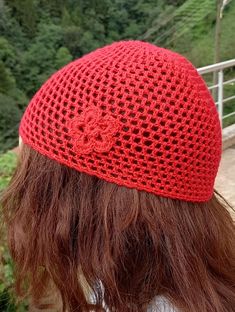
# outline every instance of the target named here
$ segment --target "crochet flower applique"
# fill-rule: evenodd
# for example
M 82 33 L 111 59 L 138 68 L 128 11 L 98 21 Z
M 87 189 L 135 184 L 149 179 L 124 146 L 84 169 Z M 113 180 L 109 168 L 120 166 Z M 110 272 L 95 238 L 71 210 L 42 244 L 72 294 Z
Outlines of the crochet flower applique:
M 119 127 L 116 119 L 108 114 L 102 116 L 102 112 L 99 108 L 95 107 L 88 107 L 83 111 L 79 117 L 72 120 L 71 127 L 71 133 L 73 140 L 74 147 L 78 153 L 84 154 L 88 154 L 93 151 L 100 152 L 106 152 L 110 150 L 114 142 L 113 137 L 117 132 Z

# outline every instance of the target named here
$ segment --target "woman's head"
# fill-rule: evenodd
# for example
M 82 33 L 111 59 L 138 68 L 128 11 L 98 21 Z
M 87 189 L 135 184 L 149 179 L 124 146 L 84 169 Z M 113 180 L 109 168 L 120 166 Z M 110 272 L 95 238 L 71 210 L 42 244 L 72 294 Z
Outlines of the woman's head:
M 203 81 L 191 64 L 178 54 L 142 42 L 130 41 L 117 43 L 97 50 L 63 68 L 49 79 L 38 92 L 29 105 L 21 122 L 20 131 L 23 142 L 16 171 L 11 183 L 3 198 L 3 205 L 9 232 L 9 245 L 16 264 L 18 294 L 28 291 L 36 301 L 53 284 L 60 294 L 64 309 L 82 311 L 102 310 L 104 303 L 110 311 L 146 311 L 151 301 L 158 296 L 165 296 L 183 312 L 231 312 L 235 304 L 235 254 L 234 225 L 229 213 L 214 193 L 213 186 L 221 155 L 221 133 L 219 120 L 214 103 Z

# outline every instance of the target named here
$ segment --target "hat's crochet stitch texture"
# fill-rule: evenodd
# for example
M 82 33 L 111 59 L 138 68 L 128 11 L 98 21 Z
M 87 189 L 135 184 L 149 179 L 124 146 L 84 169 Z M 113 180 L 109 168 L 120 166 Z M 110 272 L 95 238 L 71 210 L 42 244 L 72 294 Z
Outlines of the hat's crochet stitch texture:
M 54 74 L 35 95 L 27 108 L 20 125 L 20 134 L 24 142 L 42 154 L 72 168 L 123 186 L 143 190 L 167 197 L 191 201 L 208 201 L 213 193 L 214 182 L 221 156 L 221 128 L 214 102 L 204 82 L 190 62 L 178 54 L 145 42 L 135 41 L 121 41 L 99 49 L 69 64 Z

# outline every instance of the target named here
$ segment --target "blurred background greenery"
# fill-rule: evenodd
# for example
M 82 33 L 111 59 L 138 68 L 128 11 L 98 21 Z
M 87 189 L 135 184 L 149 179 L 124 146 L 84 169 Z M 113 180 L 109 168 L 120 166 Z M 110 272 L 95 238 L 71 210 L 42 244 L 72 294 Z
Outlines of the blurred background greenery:
M 78 58 L 94 49 L 117 40 L 126 39 L 136 39 L 145 40 L 177 51 L 189 58 L 197 68 L 214 62 L 214 58 L 216 11 L 216 0 L 72 0 L 0 0 L 0 155 L 0 193 L 4 188 L 9 180 L 16 163 L 16 155 L 12 152 L 5 152 L 17 146 L 19 121 L 28 102 L 40 86 L 52 73 L 72 60 Z M 12 263 L 6 248 L 4 232 L 2 234 L 0 245 L 0 255 L 2 264 L 0 268 L 0 311 L 27 311 L 26 304 L 16 304 L 11 289 L 13 281 L 12 272 Z M 235 0 L 228 0 L 221 21 L 221 36 L 220 61 L 232 59 L 235 54 Z M 229 112 L 235 109 L 235 103 L 225 104 L 224 111 Z M 225 91 L 228 96 L 235 93 L 235 85 L 227 87 Z M 234 69 L 226 72 L 228 77 L 234 77 Z
M 191 60 L 196 67 L 212 64 L 214 56 L 214 39 L 216 15 L 216 0 L 76 0 L 0 0 L 0 137 L 0 153 L 17 145 L 18 136 L 17 131 L 20 118 L 29 100 L 44 81 L 55 71 L 72 60 L 96 48 L 116 40 L 127 39 L 139 39 L 146 40 L 161 46 L 170 48 L 183 54 Z M 223 13 L 221 44 L 221 61 L 233 58 L 235 49 L 235 0 L 230 0 Z

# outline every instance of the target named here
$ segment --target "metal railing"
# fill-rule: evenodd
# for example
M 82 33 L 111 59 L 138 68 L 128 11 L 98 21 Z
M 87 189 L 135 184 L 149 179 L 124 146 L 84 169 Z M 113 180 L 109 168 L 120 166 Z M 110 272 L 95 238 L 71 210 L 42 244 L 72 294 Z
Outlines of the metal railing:
M 235 59 L 231 59 L 233 60 L 230 60 L 211 65 L 203 67 L 197 69 L 200 74 L 202 75 L 211 73 L 215 73 L 218 75 L 216 81 L 218 81 L 214 84 L 209 86 L 208 89 L 211 90 L 217 90 L 216 95 L 216 103 L 218 110 L 219 115 L 221 122 L 222 123 L 224 119 L 225 119 L 234 115 L 235 115 L 235 109 L 233 112 L 224 115 L 223 110 L 223 104 L 232 100 L 235 99 L 235 95 L 230 96 L 226 98 L 224 98 L 224 85 L 233 85 L 235 82 L 235 78 L 227 80 L 224 80 L 224 69 L 230 68 L 235 66 Z

